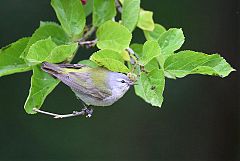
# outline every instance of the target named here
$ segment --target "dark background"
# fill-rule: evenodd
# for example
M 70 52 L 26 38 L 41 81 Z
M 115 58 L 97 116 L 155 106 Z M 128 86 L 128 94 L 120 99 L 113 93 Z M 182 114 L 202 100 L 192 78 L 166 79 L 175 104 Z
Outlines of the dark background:
M 0 78 L 0 161 L 29 161 L 39 160 L 50 161 L 72 161 L 83 160 L 90 161 L 94 160 L 137 161 L 240 161 L 239 138 L 239 76 L 238 71 L 223 79 L 216 77 L 192 75 L 182 79 L 172 80 L 166 80 L 166 86 L 164 94 L 165 99 L 161 109 L 152 107 L 136 96 L 132 90 L 127 93 L 125 97 L 111 107 L 101 108 L 95 108 L 94 116 L 90 119 L 81 117 L 61 120 L 55 120 L 45 115 L 27 115 L 23 108 L 24 103 L 28 94 L 30 83 L 31 72 L 11 75 Z M 183 28 L 186 38 L 185 44 L 182 49 L 189 49 L 211 53 L 220 53 L 234 68 L 239 69 L 239 25 L 238 21 L 240 12 L 237 8 L 237 1 L 231 0 L 162 0 L 158 1 L 152 0 L 142 0 L 142 8 L 154 11 L 154 20 L 168 28 L 173 27 Z M 53 10 L 50 6 L 49 0 L 0 0 L 0 48 L 25 36 L 30 36 L 39 25 L 39 21 L 57 21 Z M 47 98 L 42 108 L 46 110 L 61 113 L 67 113 L 81 108 L 81 105 L 69 88 L 61 83 Z M 134 42 L 144 42 L 144 37 L 138 29 L 134 34 Z M 88 57 L 91 52 L 84 50 L 80 50 L 80 59 Z

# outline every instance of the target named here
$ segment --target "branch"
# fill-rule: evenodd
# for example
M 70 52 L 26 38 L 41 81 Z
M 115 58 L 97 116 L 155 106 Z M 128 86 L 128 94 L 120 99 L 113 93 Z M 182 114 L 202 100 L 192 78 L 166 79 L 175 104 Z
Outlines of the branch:
M 136 61 L 138 61 L 134 59 L 133 56 L 137 59 L 139 59 L 139 55 L 138 57 L 137 53 L 134 52 L 132 48 L 128 47 L 126 50 L 129 54 L 130 58 L 130 62 L 132 65 L 136 64 Z M 131 57 L 131 55 L 132 55 L 132 56 Z
M 87 39 L 91 37 L 94 32 L 96 31 L 96 27 L 92 26 L 86 33 L 85 32 L 82 38 L 76 41 L 81 46 L 86 46 L 86 48 L 88 48 L 92 47 L 96 45 L 97 39 L 89 41 L 86 41 Z
M 122 7 L 120 2 L 118 1 L 120 0 L 115 0 L 115 4 L 117 9 L 119 13 L 122 13 Z
M 93 109 L 83 108 L 80 112 L 76 111 L 74 111 L 70 114 L 58 114 L 45 111 L 37 109 L 38 108 L 33 108 L 33 111 L 47 115 L 52 116 L 56 119 L 73 117 L 82 115 L 86 115 L 86 117 L 91 117 L 93 112 Z
M 92 34 L 96 31 L 96 27 L 94 26 L 92 26 L 88 31 L 84 33 L 82 38 L 76 41 L 76 42 L 81 43 L 79 42 L 84 42 L 85 41 L 92 36 Z
M 87 39 L 91 37 L 94 32 L 96 31 L 96 27 L 92 26 L 86 33 L 85 32 L 82 38 L 78 40 L 77 41 L 80 46 L 86 46 L 86 48 L 89 48 L 95 46 L 97 42 L 97 39 L 92 40 L 88 41 L 86 41 Z M 121 4 L 119 0 L 115 0 L 115 4 L 118 11 L 118 12 L 122 13 L 122 8 Z
M 93 39 L 95 40 L 83 41 L 78 41 L 78 44 L 81 46 L 86 46 L 86 48 L 90 48 L 95 46 L 97 42 L 97 39 Z

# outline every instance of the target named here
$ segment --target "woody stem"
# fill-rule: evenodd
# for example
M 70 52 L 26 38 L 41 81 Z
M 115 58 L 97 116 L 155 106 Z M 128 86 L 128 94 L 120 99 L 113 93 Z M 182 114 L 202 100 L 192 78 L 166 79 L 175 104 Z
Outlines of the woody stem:
M 120 0 L 115 0 L 115 4 L 117 9 L 119 13 L 122 13 L 122 7 L 119 1 Z
M 93 112 L 93 111 L 94 110 L 85 108 L 80 111 L 81 112 L 75 111 L 72 112 L 74 113 L 66 114 L 58 114 L 45 111 L 37 109 L 38 108 L 34 108 L 33 111 L 43 114 L 47 115 L 52 116 L 56 119 L 65 118 L 73 117 L 81 115 L 85 115 L 86 113 L 87 117 L 91 117 L 91 116 Z

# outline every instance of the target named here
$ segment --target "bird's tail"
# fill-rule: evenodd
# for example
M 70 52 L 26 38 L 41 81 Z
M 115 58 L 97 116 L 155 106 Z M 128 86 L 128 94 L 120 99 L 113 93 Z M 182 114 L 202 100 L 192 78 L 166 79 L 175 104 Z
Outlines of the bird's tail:
M 54 64 L 46 62 L 43 62 L 41 67 L 43 71 L 44 71 L 56 77 L 59 77 L 57 76 L 65 73 L 67 73 L 67 69 L 81 69 L 82 67 L 86 67 L 85 65 L 81 64 Z

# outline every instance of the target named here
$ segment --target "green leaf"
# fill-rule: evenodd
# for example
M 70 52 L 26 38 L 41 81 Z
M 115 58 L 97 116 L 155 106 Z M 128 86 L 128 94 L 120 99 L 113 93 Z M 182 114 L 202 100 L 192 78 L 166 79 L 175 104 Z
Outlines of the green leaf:
M 131 44 L 130 48 L 136 53 L 138 57 L 142 56 L 143 46 L 143 44 L 139 44 L 135 43 L 133 44 Z
M 105 22 L 106 21 L 111 20 L 115 17 L 116 13 L 115 2 L 114 0 L 94 0 L 93 5 L 93 25 L 98 27 L 99 26 Z
M 82 60 L 77 63 L 79 64 L 81 64 L 94 68 L 99 66 L 94 62 L 90 60 Z
M 171 29 L 162 33 L 159 38 L 158 41 L 159 44 L 161 49 L 161 53 L 162 53 L 157 59 L 161 67 L 164 68 L 164 63 L 166 59 L 170 56 L 174 54 L 174 51 L 179 50 L 182 45 L 183 44 L 185 39 L 182 29 L 171 28 Z M 170 76 L 170 73 L 168 73 L 168 76 Z
M 144 34 L 146 39 L 149 40 L 154 40 L 158 41 L 159 38 L 161 34 L 165 32 L 166 30 L 164 27 L 159 24 L 155 24 L 154 26 L 154 30 L 152 31 L 148 31 L 144 30 Z
M 144 70 L 148 72 L 150 72 L 155 69 L 159 69 L 160 67 L 158 62 L 156 58 L 154 59 L 153 59 L 148 63 L 144 66 Z
M 50 37 L 48 39 L 40 40 L 35 43 L 31 46 L 27 55 L 25 59 L 32 65 L 35 65 L 47 60 L 51 52 L 57 45 L 52 41 Z
M 74 55 L 78 48 L 78 43 L 71 43 L 73 44 L 65 45 L 61 45 L 56 47 L 52 50 L 50 54 L 46 59 L 45 61 L 53 63 L 59 63 L 64 61 L 68 59 L 68 58 L 72 58 L 73 54 Z
M 51 24 L 59 26 L 58 25 L 58 24 L 54 22 L 50 21 L 40 21 L 40 26 L 38 27 L 43 27 L 43 26 Z
M 31 46 L 27 55 L 25 59 L 32 65 L 40 64 L 41 63 L 45 61 L 53 63 L 59 63 L 64 61 L 73 56 L 76 51 L 78 47 L 78 43 L 74 43 L 67 45 L 62 45 L 58 46 L 52 41 L 50 37 L 47 39 L 45 39 L 37 41 L 36 43 Z
M 124 2 L 124 0 L 119 0 L 120 4 L 123 4 Z
M 83 4 L 83 7 L 85 14 L 86 17 L 92 13 L 93 7 L 93 0 L 87 0 L 87 2 L 84 6 Z
M 110 21 L 108 21 L 101 25 L 97 31 L 97 39 L 98 37 L 97 47 L 100 49 L 110 49 L 115 51 L 120 52 L 128 47 L 130 47 L 129 46 L 132 36 L 128 29 L 125 27 L 116 22 Z
M 86 21 L 84 10 L 82 4 L 80 0 L 51 0 L 51 4 L 54 9 L 59 20 L 65 32 L 74 40 L 79 39 L 84 28 Z
M 172 75 L 176 77 L 181 78 L 189 74 L 197 74 L 212 75 L 216 75 L 222 77 L 226 77 L 230 73 L 235 70 L 228 64 L 224 58 L 217 54 L 208 55 L 200 52 L 196 52 L 187 50 L 188 51 L 182 51 L 167 58 L 164 65 L 165 70 Z
M 142 63 L 143 67 L 145 65 L 154 58 L 160 55 L 161 54 L 161 50 L 159 46 L 157 41 L 151 40 L 149 40 L 145 42 L 143 46 L 143 53 L 140 57 L 139 60 L 141 65 Z
M 120 54 L 122 57 L 124 61 L 130 62 L 131 60 L 131 58 L 129 54 L 126 50 L 123 50 Z
M 41 22 L 41 26 L 36 30 L 30 39 L 27 45 L 27 46 L 24 51 L 21 55 L 21 58 L 25 58 L 28 52 L 30 47 L 36 42 L 43 39 L 47 39 L 49 37 L 58 45 L 65 44 L 70 41 L 68 37 L 61 27 L 55 23 L 49 22 L 44 22 L 46 23 Z
M 163 94 L 165 83 L 164 73 L 163 70 L 159 69 L 154 69 L 149 73 L 147 74 L 143 72 L 141 73 L 136 85 L 135 86 L 134 84 L 136 96 L 137 95 L 153 106 L 156 106 L 161 107 L 163 100 Z
M 162 50 L 162 54 L 165 55 L 172 53 L 177 50 L 180 49 L 180 48 L 184 42 L 185 37 L 184 36 L 182 29 L 181 29 L 172 28 L 167 31 L 161 34 L 158 40 L 158 42 Z
M 164 72 L 164 76 L 167 78 L 172 79 L 176 79 L 176 76 L 172 74 L 165 70 Z
M 154 69 L 159 69 L 159 65 L 157 59 L 155 58 L 153 59 L 144 66 L 144 70 L 148 72 L 152 71 Z M 143 45 L 141 44 L 132 44 L 131 47 L 138 56 L 138 57 L 142 57 L 143 55 Z
M 126 27 L 132 32 L 137 24 L 140 11 L 140 0 L 124 0 L 124 2 L 122 8 L 122 24 Z
M 90 60 L 95 62 L 100 66 L 102 66 L 112 71 L 117 72 L 128 73 L 129 71 L 129 69 L 124 65 L 124 61 L 120 53 L 117 52 L 112 50 L 105 49 L 94 53 L 93 54 L 90 58 Z
M 59 82 L 59 80 L 53 78 L 53 77 L 46 73 L 41 70 L 39 66 L 35 66 L 33 69 L 33 74 L 31 80 L 31 86 L 28 97 L 25 103 L 24 107 L 25 111 L 29 114 L 33 114 L 37 113 L 33 111 L 33 107 L 34 108 L 40 109 L 45 99 L 50 92 L 56 87 Z
M 31 70 L 31 67 L 26 64 L 25 61 L 20 58 L 21 53 L 22 53 L 27 45 L 29 38 L 23 38 L 1 49 L 0 50 L 0 77 L 2 76 L 26 71 Z
M 149 11 L 148 11 L 141 9 L 139 15 L 139 17 L 138 21 L 137 26 L 143 30 L 152 31 L 154 30 L 154 25 L 153 16 L 153 12 Z

